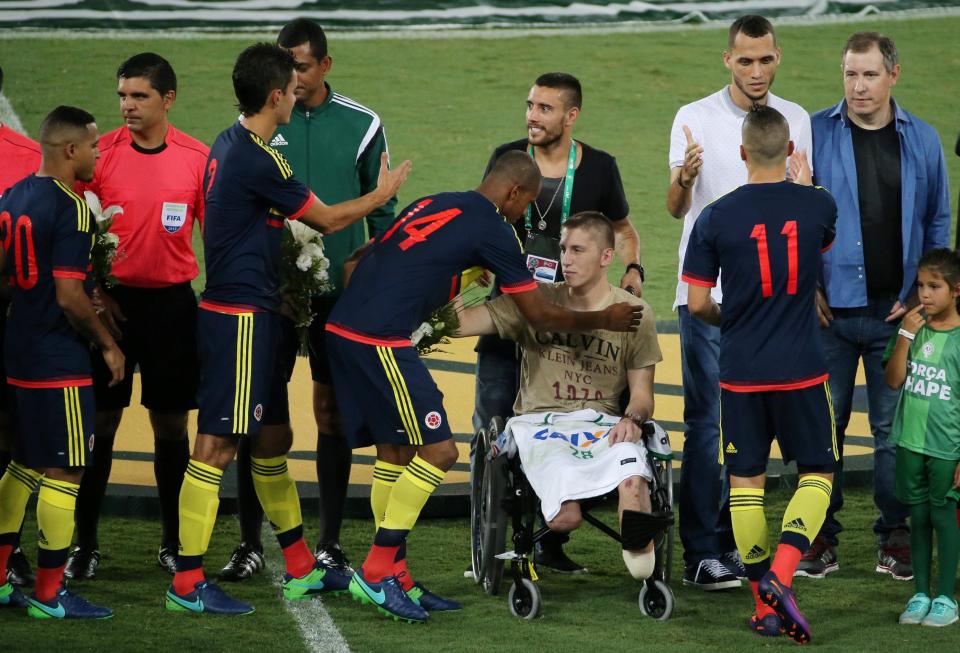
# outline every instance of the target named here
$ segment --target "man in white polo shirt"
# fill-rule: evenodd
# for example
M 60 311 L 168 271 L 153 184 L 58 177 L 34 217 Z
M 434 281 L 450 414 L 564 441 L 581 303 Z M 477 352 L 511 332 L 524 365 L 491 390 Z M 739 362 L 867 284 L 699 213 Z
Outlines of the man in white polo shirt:
M 683 259 L 692 227 L 705 206 L 747 182 L 747 170 L 739 154 L 742 120 L 754 105 L 769 105 L 787 117 L 791 138 L 798 152 L 811 152 L 810 116 L 800 106 L 769 93 L 781 56 L 771 22 L 761 16 L 747 15 L 735 20 L 729 29 L 728 46 L 723 55 L 724 66 L 731 71 L 731 83 L 717 92 L 680 108 L 672 126 L 669 160 L 671 175 L 666 204 L 671 215 L 684 221 L 679 247 L 679 270 L 683 270 Z M 745 573 L 733 539 L 723 471 L 718 461 L 719 423 L 719 329 L 694 318 L 687 309 L 687 284 L 679 280 L 674 307 L 678 311 L 681 349 L 685 431 L 681 476 L 679 531 L 684 548 L 684 583 L 708 590 L 738 587 Z M 720 304 L 722 299 L 719 283 L 711 295 Z

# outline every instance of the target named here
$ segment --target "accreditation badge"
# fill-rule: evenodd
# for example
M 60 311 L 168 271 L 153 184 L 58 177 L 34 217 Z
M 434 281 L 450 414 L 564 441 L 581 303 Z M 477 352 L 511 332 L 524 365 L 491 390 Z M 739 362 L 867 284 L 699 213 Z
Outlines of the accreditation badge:
M 162 225 L 167 232 L 172 234 L 177 232 L 186 224 L 188 205 L 184 203 L 163 202 L 161 216 L 161 221 Z
M 557 260 L 539 256 L 532 254 L 527 254 L 527 267 L 536 282 L 552 282 L 556 281 L 559 264 Z

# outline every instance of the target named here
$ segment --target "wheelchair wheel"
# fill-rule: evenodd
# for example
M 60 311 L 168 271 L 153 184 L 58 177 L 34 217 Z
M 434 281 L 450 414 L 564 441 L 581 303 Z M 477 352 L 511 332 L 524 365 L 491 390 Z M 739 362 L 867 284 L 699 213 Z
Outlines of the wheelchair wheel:
M 656 620 L 665 621 L 670 618 L 674 607 L 674 596 L 671 589 L 664 583 L 658 580 L 647 581 L 643 585 L 639 594 L 639 606 L 642 613 Z
M 541 597 L 539 589 L 533 581 L 525 578 L 521 578 L 519 583 L 514 583 L 509 590 L 508 599 L 509 609 L 513 616 L 527 620 L 531 620 L 535 618 L 539 615 L 541 606 Z
M 483 561 L 483 489 L 484 471 L 486 467 L 487 445 L 486 429 L 482 428 L 477 432 L 474 465 L 471 476 L 471 509 L 470 514 L 471 540 L 471 565 L 474 582 L 480 584 L 483 579 L 482 573 Z
M 481 563 L 480 575 L 486 592 L 490 595 L 498 595 L 503 575 L 504 561 L 495 557 L 505 550 L 508 515 L 503 506 L 503 501 L 507 488 L 507 459 L 503 457 L 490 458 L 488 453 L 484 463 L 480 513 L 480 520 L 482 524 L 482 535 L 480 559 Z M 491 434 L 488 430 L 485 451 L 489 452 L 489 447 Z

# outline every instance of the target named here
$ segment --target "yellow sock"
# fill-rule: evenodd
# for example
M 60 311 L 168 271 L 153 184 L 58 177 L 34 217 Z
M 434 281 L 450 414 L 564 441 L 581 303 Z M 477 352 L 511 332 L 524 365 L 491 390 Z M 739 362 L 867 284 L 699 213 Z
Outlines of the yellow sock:
M 410 530 L 414 525 L 423 507 L 430 496 L 443 479 L 445 472 L 432 465 L 417 455 L 406 467 L 397 480 L 390 494 L 381 528 L 392 530 Z
M 274 533 L 285 533 L 302 525 L 301 507 L 295 481 L 289 473 L 286 456 L 263 459 L 251 457 L 251 468 L 254 487 L 264 512 L 271 523 Z
M 782 527 L 781 541 L 792 544 L 804 552 L 819 532 L 826 515 L 832 490 L 832 482 L 820 476 L 806 475 L 800 478 L 798 487 L 784 513 Z
M 766 569 L 765 561 L 769 560 L 770 556 L 768 528 L 764 512 L 764 489 L 730 488 L 730 509 L 732 525 L 737 548 L 751 580 L 758 580 L 762 573 L 756 571 L 760 568 L 764 574 Z M 750 566 L 763 564 L 762 568 Z
M 397 480 L 404 470 L 404 466 L 393 464 L 377 459 L 374 468 L 370 499 L 375 525 L 375 530 L 379 528 L 384 518 L 391 493 Z
M 9 533 L 17 533 L 21 526 L 29 498 L 40 482 L 41 476 L 32 470 L 24 467 L 11 460 L 5 473 L 0 480 L 0 534 Z
M 179 499 L 179 553 L 184 556 L 202 556 L 207 550 L 216 518 L 219 501 L 219 491 L 223 471 L 195 460 L 190 459 L 184 476 Z
M 66 481 L 54 480 L 46 477 L 42 479 L 38 498 L 37 511 L 37 518 L 39 533 L 39 548 L 53 551 L 66 550 L 71 544 L 74 527 L 74 519 L 77 497 L 80 485 Z

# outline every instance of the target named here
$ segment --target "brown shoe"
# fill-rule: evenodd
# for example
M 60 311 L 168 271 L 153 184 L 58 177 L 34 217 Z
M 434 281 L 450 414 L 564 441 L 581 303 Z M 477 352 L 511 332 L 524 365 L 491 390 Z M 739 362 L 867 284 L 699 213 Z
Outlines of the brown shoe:
M 803 555 L 795 571 L 794 576 L 820 579 L 839 569 L 836 547 L 828 543 L 823 537 L 818 535 L 814 540 L 810 547 Z

